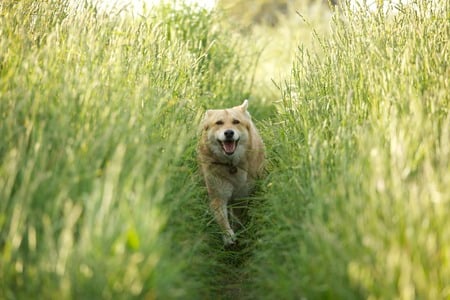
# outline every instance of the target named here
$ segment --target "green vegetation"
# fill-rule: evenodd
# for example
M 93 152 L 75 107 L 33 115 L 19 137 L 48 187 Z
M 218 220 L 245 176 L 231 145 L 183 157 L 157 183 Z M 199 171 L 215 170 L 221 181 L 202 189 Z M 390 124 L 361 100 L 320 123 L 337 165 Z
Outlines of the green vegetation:
M 278 23 L 237 30 L 227 25 L 219 12 L 209 12 L 198 8 L 163 5 L 141 16 L 106 14 L 86 5 L 76 10 L 62 1 L 2 1 L 0 8 L 0 299 L 29 299 L 38 295 L 43 299 L 302 299 L 446 299 L 450 297 L 450 161 L 449 66 L 450 6 L 444 1 L 421 1 L 398 7 L 397 13 L 369 12 L 363 7 L 353 12 L 343 7 L 330 14 L 311 8 Z M 208 211 L 207 196 L 196 166 L 195 147 L 199 120 L 207 107 L 228 107 L 250 97 L 250 109 L 267 146 L 268 176 L 259 182 L 259 191 L 251 198 L 248 223 L 239 236 L 242 249 L 224 250 L 217 226 Z M 278 55 L 283 49 L 290 54 L 299 45 L 295 57 Z M 268 45 L 267 33 L 274 40 Z
M 389 17 L 380 12 L 352 11 L 345 10 L 335 13 L 333 32 L 328 40 L 322 42 L 323 54 L 319 56 L 300 49 L 291 80 L 282 87 L 283 100 L 273 126 L 272 140 L 267 143 L 271 150 L 269 157 L 278 161 L 268 180 L 270 184 L 265 194 L 266 202 L 255 213 L 260 227 L 258 239 L 250 265 L 250 295 L 260 299 L 290 299 L 302 296 L 308 299 L 397 299 L 448 299 L 450 295 L 450 220 L 448 216 L 450 205 L 450 168 L 449 35 L 450 29 L 448 4 L 419 2 L 415 5 L 401 7 L 400 12 Z
M 206 106 L 219 105 L 247 97 L 245 74 L 238 67 L 247 68 L 246 62 L 241 62 L 220 32 L 212 29 L 212 17 L 205 11 L 177 11 L 164 6 L 147 18 L 131 19 L 99 13 L 91 7 L 83 7 L 76 12 L 59 2 L 38 2 L 29 0 L 1 2 L 1 23 L 0 112 L 2 119 L 0 130 L 1 141 L 0 190 L 0 255 L 1 259 L 0 298 L 28 299 L 36 295 L 46 298 L 98 299 L 103 298 L 196 298 L 208 293 L 211 279 L 209 275 L 214 259 L 205 260 L 207 242 L 215 236 L 204 232 L 210 217 L 206 212 L 207 202 L 195 171 L 194 148 L 198 121 Z

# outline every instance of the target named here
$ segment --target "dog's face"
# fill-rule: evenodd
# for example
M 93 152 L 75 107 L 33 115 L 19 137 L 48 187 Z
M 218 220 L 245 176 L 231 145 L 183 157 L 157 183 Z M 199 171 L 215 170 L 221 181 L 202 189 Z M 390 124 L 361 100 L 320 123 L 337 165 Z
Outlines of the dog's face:
M 218 157 L 227 157 L 231 158 L 235 156 L 239 157 L 244 154 L 247 146 L 251 119 L 247 109 L 248 103 L 246 99 L 243 104 L 230 109 L 218 110 L 208 110 L 205 115 L 202 125 L 205 132 L 208 146 L 211 151 Z

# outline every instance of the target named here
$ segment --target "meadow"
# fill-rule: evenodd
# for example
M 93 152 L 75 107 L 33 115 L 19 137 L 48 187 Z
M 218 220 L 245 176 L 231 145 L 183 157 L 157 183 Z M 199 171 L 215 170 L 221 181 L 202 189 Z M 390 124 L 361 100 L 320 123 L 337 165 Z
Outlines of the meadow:
M 105 13 L 86 3 L 75 8 L 65 1 L 1 1 L 0 7 L 0 299 L 280 299 L 448 299 L 450 295 L 450 72 L 449 64 L 450 6 L 445 0 L 419 0 L 387 10 L 370 10 L 363 5 L 350 10 L 346 4 L 325 12 L 311 6 L 301 6 L 296 13 L 281 16 L 279 23 L 234 26 L 227 11 L 210 11 L 190 6 L 175 7 L 166 3 L 135 16 Z M 246 229 L 238 233 L 240 249 L 224 250 L 219 230 L 208 208 L 207 195 L 195 161 L 198 124 L 206 108 L 232 107 L 249 98 L 249 108 L 264 140 L 267 152 L 267 176 L 259 181 L 257 190 L 250 200 Z

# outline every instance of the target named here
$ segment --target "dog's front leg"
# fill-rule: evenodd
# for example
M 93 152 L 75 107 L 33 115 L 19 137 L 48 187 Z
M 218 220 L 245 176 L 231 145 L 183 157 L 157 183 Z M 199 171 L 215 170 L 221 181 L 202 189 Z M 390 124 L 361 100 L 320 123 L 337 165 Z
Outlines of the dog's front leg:
M 235 234 L 231 227 L 229 223 L 227 209 L 227 201 L 219 198 L 213 198 L 210 203 L 210 207 L 214 214 L 216 221 L 219 225 L 223 232 L 224 233 L 223 238 L 225 245 L 230 245 L 234 243 L 236 239 Z

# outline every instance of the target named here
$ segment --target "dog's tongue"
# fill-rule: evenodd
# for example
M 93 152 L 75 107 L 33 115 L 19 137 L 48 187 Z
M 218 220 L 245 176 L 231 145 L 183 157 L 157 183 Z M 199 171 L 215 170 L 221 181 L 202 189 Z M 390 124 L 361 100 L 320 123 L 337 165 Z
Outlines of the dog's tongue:
M 231 154 L 235 151 L 236 145 L 234 141 L 226 141 L 224 142 L 223 143 L 223 147 L 225 151 L 227 154 Z

